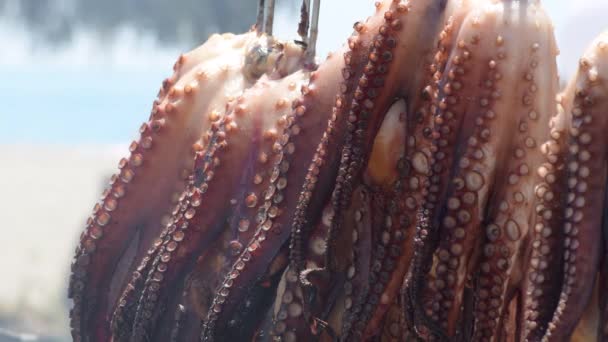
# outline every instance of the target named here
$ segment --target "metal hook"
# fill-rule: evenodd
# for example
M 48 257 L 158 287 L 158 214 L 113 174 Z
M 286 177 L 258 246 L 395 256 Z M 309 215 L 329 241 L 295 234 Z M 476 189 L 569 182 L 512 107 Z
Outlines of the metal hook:
M 265 4 L 265 0 L 259 0 L 258 4 L 257 11 L 256 23 L 255 28 L 258 35 L 262 33 L 264 29 L 264 18 Z
M 266 18 L 265 22 L 264 31 L 267 35 L 272 35 L 273 31 L 274 14 L 275 10 L 275 0 L 268 0 L 267 4 L 266 5 Z
M 298 27 L 298 34 L 301 38 L 302 42 L 306 45 L 308 44 L 308 36 L 310 21 L 310 0 L 303 0 L 300 12 L 300 21 Z
M 316 45 L 318 37 L 318 29 L 320 10 L 320 0 L 314 0 L 314 6 L 313 6 L 310 30 L 308 38 L 308 47 L 306 53 L 306 58 L 310 61 L 314 61 L 315 56 L 316 52 Z

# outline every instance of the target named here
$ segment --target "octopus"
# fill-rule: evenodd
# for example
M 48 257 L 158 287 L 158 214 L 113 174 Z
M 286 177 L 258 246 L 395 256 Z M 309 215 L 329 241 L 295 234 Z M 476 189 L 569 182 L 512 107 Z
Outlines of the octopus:
M 160 89 L 149 117 L 92 213 L 76 249 L 69 285 L 71 333 L 76 341 L 608 341 L 608 223 L 607 142 L 603 133 L 608 127 L 608 33 L 598 36 L 580 60 L 577 72 L 564 89 L 558 89 L 557 48 L 551 22 L 539 1 L 483 0 L 383 0 L 375 3 L 375 11 L 366 21 L 356 22 L 347 43 L 318 64 L 315 54 L 320 0 L 303 0 L 298 31 L 302 40 L 284 41 L 272 34 L 274 0 L 260 0 L 256 25 L 248 33 L 212 35 L 202 46 L 180 56 Z

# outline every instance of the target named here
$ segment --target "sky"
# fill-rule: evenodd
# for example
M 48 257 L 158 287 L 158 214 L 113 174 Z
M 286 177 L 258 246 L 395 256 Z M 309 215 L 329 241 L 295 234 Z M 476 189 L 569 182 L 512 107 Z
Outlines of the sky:
M 152 37 L 135 33 L 132 28 L 124 27 L 112 40 L 101 43 L 92 32 L 77 32 L 72 42 L 59 50 L 55 50 L 29 36 L 24 25 L 9 18 L 0 18 L 0 41 L 4 42 L 0 56 L 0 74 L 5 82 L 0 82 L 0 144 L 124 144 L 134 138 L 139 124 L 147 118 L 152 101 L 163 78 L 170 75 L 173 62 L 178 54 L 193 47 L 175 46 L 159 46 Z M 561 75 L 571 75 L 584 48 L 603 28 L 608 12 L 608 3 L 604 0 L 554 0 L 543 2 L 553 20 L 561 53 L 558 59 Z M 319 55 L 324 56 L 344 42 L 352 30 L 352 23 L 365 17 L 373 12 L 373 0 L 327 0 L 322 2 L 320 25 Z M 287 38 L 294 36 L 297 19 L 286 7 L 280 7 L 275 19 L 275 35 Z

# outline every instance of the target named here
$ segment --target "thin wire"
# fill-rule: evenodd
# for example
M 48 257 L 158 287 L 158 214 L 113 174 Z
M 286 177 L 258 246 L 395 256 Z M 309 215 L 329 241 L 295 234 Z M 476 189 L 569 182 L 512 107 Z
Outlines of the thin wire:
M 308 44 L 308 37 L 310 21 L 310 0 L 303 0 L 300 12 L 300 21 L 298 27 L 298 34 L 301 38 L 304 43 Z
M 309 61 L 314 61 L 315 56 L 316 52 L 316 46 L 318 35 L 318 29 L 320 10 L 320 0 L 314 0 L 314 4 L 312 12 L 312 17 L 310 29 L 309 40 L 307 49 L 306 56 Z
M 268 0 L 266 8 L 266 19 L 264 28 L 264 32 L 268 35 L 272 35 L 273 31 L 274 12 L 275 10 L 275 0 Z
M 265 4 L 265 0 L 259 0 L 257 10 L 257 14 L 256 23 L 255 27 L 258 34 L 262 33 L 264 29 L 264 16 Z

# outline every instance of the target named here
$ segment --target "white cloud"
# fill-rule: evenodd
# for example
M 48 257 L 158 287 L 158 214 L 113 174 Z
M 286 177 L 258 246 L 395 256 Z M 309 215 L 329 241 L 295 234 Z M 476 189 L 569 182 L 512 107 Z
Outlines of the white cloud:
M 53 46 L 46 45 L 32 36 L 23 22 L 5 16 L 0 18 L 0 39 L 5 47 L 0 55 L 0 67 L 26 67 L 30 66 L 43 67 L 62 67 L 79 68 L 92 67 L 133 68 L 149 68 L 159 66 L 166 68 L 170 67 L 181 51 L 177 46 L 162 46 L 150 35 L 142 35 L 129 26 L 123 26 L 108 40 L 102 42 L 98 36 L 93 32 L 83 29 L 75 31 L 71 41 L 63 45 Z
M 57 66 L 79 68 L 101 66 L 115 68 L 137 68 L 142 69 L 158 67 L 168 68 L 183 48 L 176 46 L 162 46 L 150 35 L 143 35 L 128 26 L 123 27 L 108 41 L 102 42 L 94 32 L 83 30 L 76 30 L 72 42 L 61 47 L 51 47 L 42 45 L 31 37 L 25 24 L 8 17 L 0 17 L 0 40 L 6 48 L 0 56 L 0 66 L 12 66 L 25 67 L 32 65 L 53 67 Z M 563 71 L 563 76 L 570 76 L 576 65 L 576 61 L 583 51 L 585 46 L 604 28 L 604 18 L 608 12 L 608 3 L 602 0 L 556 0 L 543 2 L 554 22 L 557 38 L 562 54 L 558 59 L 559 66 Z M 373 2 L 366 0 L 350 0 L 346 6 L 344 1 L 322 1 L 318 54 L 322 59 L 329 52 L 338 48 L 352 31 L 352 26 L 355 21 L 365 19 L 373 10 Z M 275 35 L 286 38 L 296 38 L 297 13 L 284 7 L 279 7 L 275 20 Z

